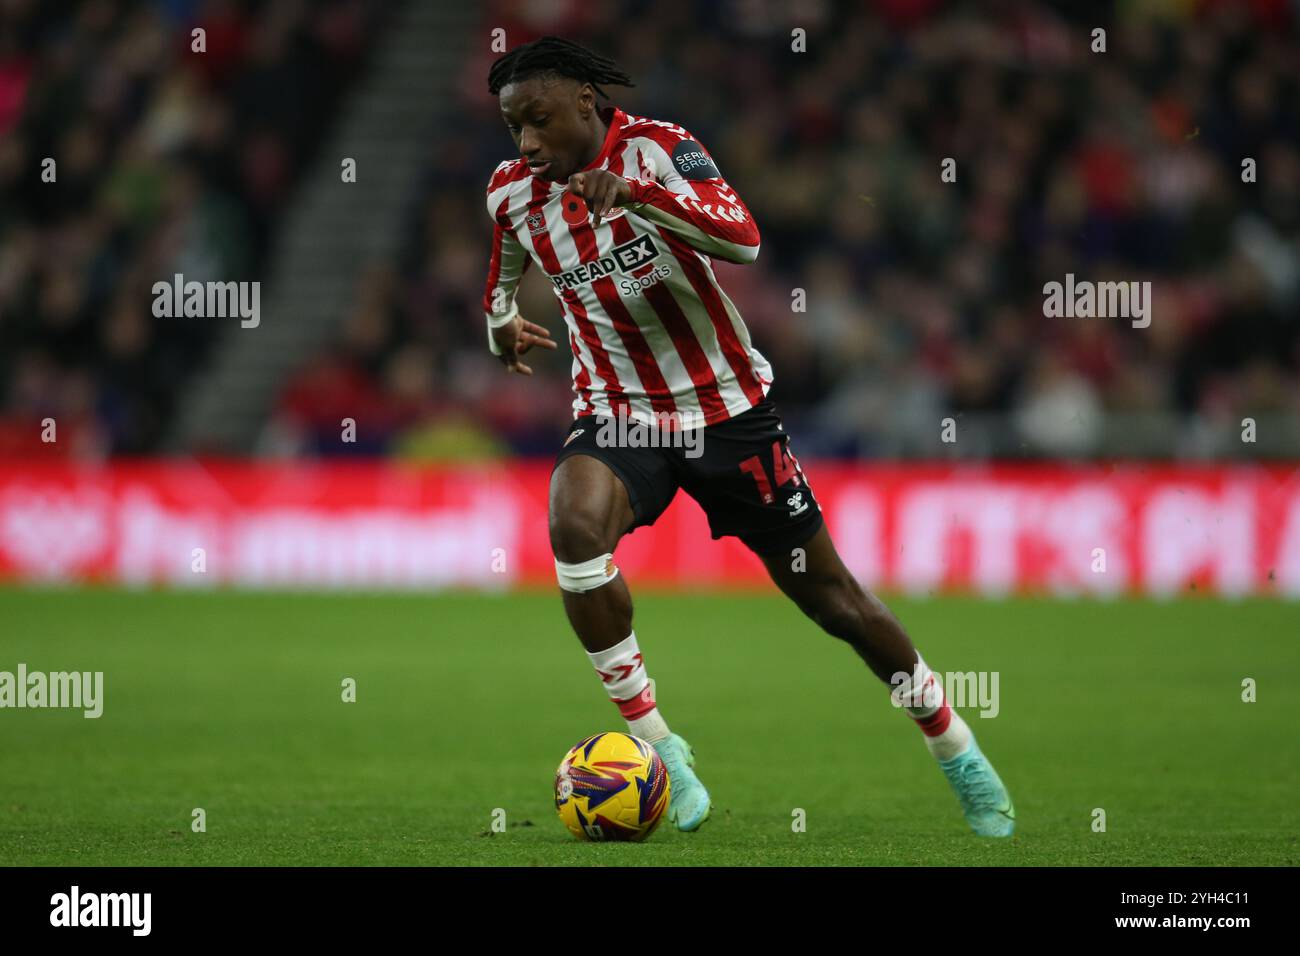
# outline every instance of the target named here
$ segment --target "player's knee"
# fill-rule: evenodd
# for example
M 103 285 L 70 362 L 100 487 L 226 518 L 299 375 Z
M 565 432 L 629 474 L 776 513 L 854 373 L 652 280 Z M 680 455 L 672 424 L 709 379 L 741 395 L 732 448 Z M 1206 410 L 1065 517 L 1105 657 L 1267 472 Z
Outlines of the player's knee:
M 549 529 L 552 551 L 558 561 L 572 563 L 586 561 L 612 550 L 615 542 L 609 540 L 605 519 L 592 509 L 576 507 L 571 509 L 557 510 L 549 517 Z

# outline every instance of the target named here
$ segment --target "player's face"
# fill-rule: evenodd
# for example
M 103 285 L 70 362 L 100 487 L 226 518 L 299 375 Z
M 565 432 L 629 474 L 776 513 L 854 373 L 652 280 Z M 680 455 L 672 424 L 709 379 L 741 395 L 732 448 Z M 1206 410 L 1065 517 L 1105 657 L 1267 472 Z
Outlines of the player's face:
M 582 153 L 591 137 L 589 122 L 595 107 L 595 94 L 589 84 L 580 84 L 573 80 L 536 76 L 523 81 L 506 85 L 500 92 L 500 108 L 507 127 L 522 157 L 528 161 L 535 174 L 552 181 L 567 182 L 569 176 L 580 169 Z

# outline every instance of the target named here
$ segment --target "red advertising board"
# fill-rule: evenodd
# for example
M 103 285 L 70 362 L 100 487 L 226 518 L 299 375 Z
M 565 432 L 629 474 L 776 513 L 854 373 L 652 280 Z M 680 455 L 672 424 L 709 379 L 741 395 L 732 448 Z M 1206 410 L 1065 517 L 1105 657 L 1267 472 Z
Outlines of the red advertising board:
M 554 571 L 547 533 L 548 462 L 421 468 L 391 463 L 294 463 L 158 460 L 90 467 L 57 462 L 0 464 L 0 580 L 27 582 L 90 581 L 135 585 L 434 589 L 446 587 L 501 589 L 523 584 L 554 586 Z M 869 587 L 910 592 L 1035 593 L 1068 595 L 1175 594 L 1192 588 L 1225 596 L 1260 594 L 1300 598 L 1300 468 L 1143 465 L 855 465 L 804 462 L 804 470 L 826 514 L 831 533 L 849 568 Z M 711 542 L 704 514 L 683 492 L 659 521 L 626 537 L 616 553 L 622 571 L 639 584 L 685 587 L 752 586 L 766 581 L 762 565 L 734 538 Z

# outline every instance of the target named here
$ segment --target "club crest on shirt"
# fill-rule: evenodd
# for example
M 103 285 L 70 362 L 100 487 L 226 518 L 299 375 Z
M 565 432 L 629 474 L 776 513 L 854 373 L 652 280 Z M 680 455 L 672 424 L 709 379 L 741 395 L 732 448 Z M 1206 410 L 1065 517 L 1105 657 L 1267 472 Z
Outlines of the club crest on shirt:
M 547 231 L 544 213 L 540 209 L 526 216 L 525 221 L 529 229 L 530 235 L 536 236 Z

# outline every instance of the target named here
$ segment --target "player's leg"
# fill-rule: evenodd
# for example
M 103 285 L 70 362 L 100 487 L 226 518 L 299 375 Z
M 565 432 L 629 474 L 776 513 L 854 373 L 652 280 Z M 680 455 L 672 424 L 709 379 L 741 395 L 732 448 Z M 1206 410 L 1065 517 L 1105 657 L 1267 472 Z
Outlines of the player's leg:
M 649 450 L 630 461 L 629 450 L 622 450 L 621 478 L 607 463 L 575 447 L 557 465 L 552 474 L 549 498 L 549 530 L 565 612 L 606 690 L 624 718 L 630 733 L 651 743 L 663 759 L 670 779 L 669 819 L 681 830 L 696 830 L 707 818 L 712 805 L 708 794 L 693 771 L 694 755 L 688 743 L 669 729 L 655 702 L 655 684 L 649 677 L 632 624 L 633 606 L 627 583 L 612 559 L 619 539 L 637 523 L 650 524 L 667 505 L 677 489 L 666 462 L 653 460 Z M 634 509 L 629 487 L 633 487 L 641 510 Z
M 826 632 L 847 642 L 875 675 L 887 684 L 898 673 L 912 674 L 918 656 L 914 645 L 898 620 L 881 601 L 861 586 L 842 562 L 823 523 L 812 537 L 795 548 L 759 555 L 776 584 L 800 609 Z
M 704 429 L 698 457 L 684 460 L 683 488 L 704 507 L 714 537 L 736 535 L 763 560 L 776 584 L 820 627 L 849 644 L 879 679 L 894 686 L 893 697 L 924 732 L 926 743 L 957 792 L 968 821 L 980 834 L 1007 835 L 1013 826 L 1014 810 L 1001 782 L 979 750 L 968 726 L 946 703 L 942 689 L 894 615 L 877 598 L 862 588 L 840 559 L 824 523 L 818 503 L 771 402 L 764 402 L 728 421 Z
M 619 539 L 633 525 L 634 517 L 627 490 L 615 473 L 603 462 L 585 455 L 573 455 L 563 460 L 552 474 L 549 493 L 548 526 L 564 607 L 571 625 L 588 653 L 600 653 L 620 642 L 631 632 L 633 608 L 628 586 L 611 559 Z M 579 570 L 590 565 L 591 571 Z
M 891 694 L 922 730 L 927 746 L 954 788 L 969 824 L 980 835 L 1008 836 L 1014 828 L 1014 809 L 1007 790 L 979 748 L 968 725 L 945 701 L 943 690 L 894 615 L 877 597 L 862 587 L 841 561 L 825 525 L 799 547 L 759 554 L 776 584 L 824 631 L 848 643 L 879 679 L 895 686 Z
M 758 555 L 779 588 L 815 623 L 827 633 L 846 642 L 881 681 L 894 687 L 897 699 L 909 702 L 909 713 L 925 731 L 931 751 L 942 760 L 957 754 L 965 747 L 970 735 L 962 719 L 932 699 L 943 691 L 929 671 L 902 625 L 882 601 L 861 586 L 838 555 L 824 522 L 812 537 L 794 547 L 763 551 Z M 911 701 L 928 693 L 930 699 Z

